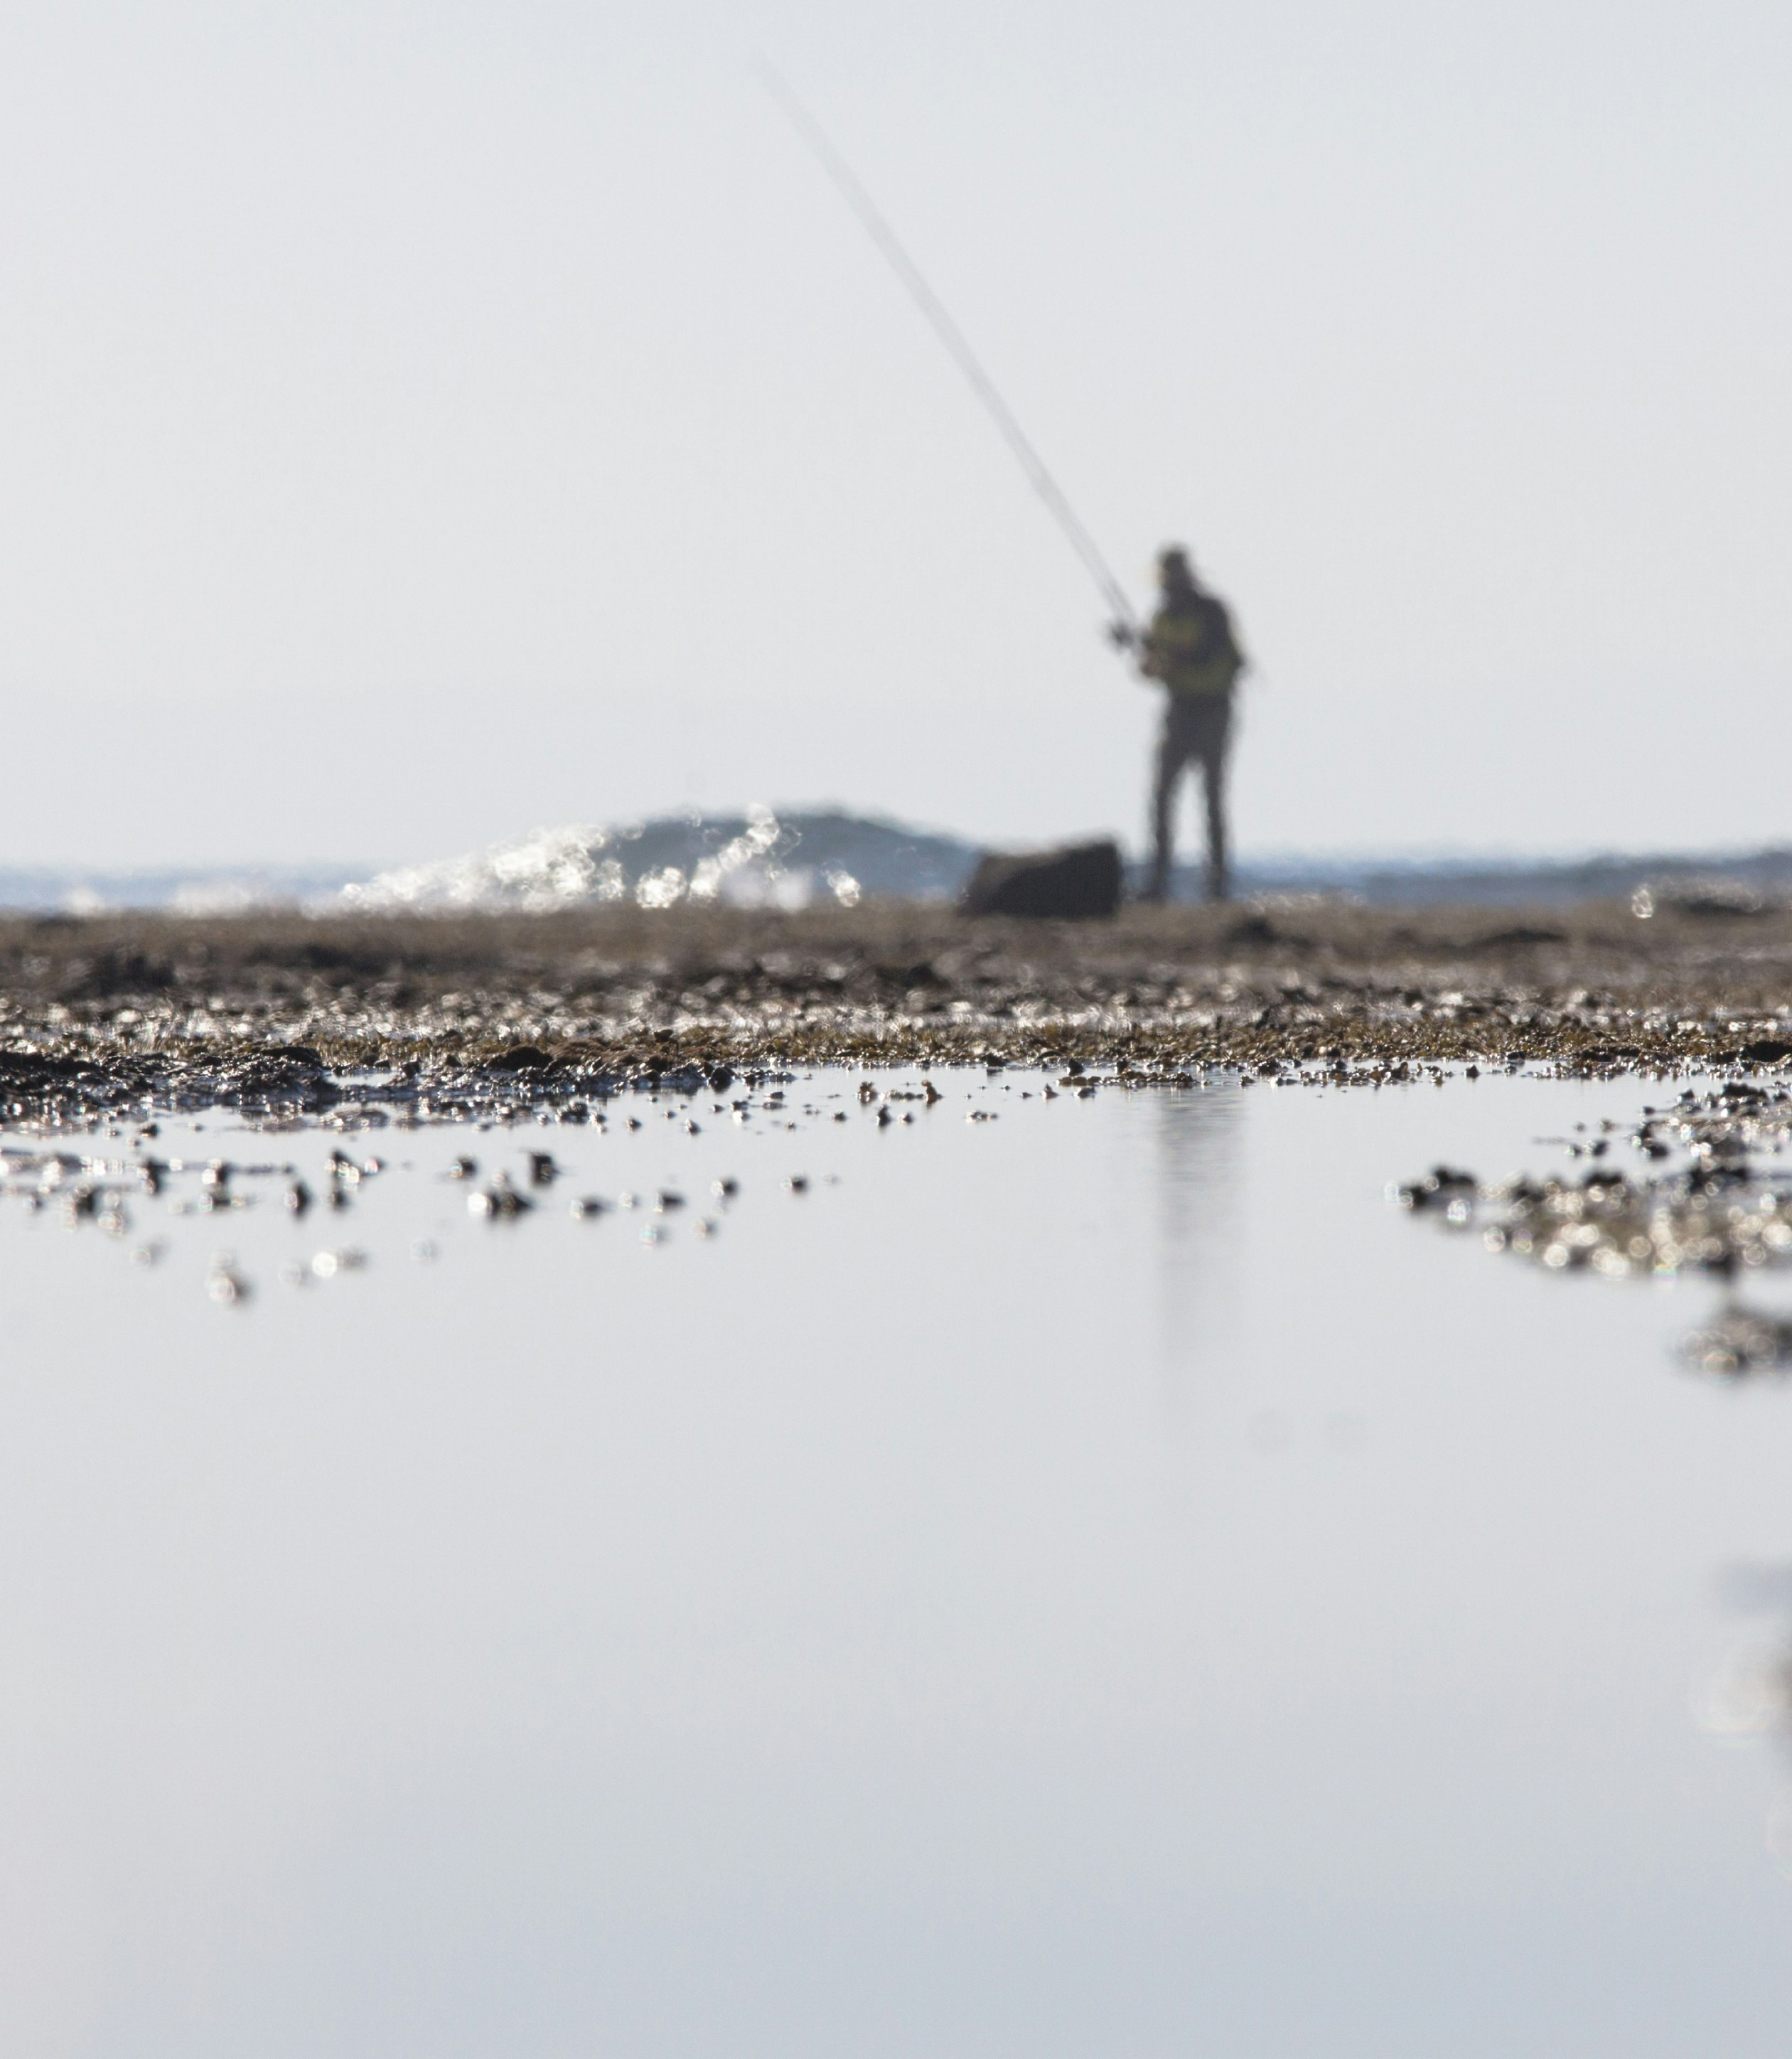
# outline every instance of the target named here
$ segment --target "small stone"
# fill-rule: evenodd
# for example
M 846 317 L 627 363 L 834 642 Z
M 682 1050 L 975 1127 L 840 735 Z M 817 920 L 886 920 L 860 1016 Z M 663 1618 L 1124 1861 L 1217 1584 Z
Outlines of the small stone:
M 207 1292 L 214 1304 L 222 1306 L 241 1305 L 248 1300 L 253 1290 L 248 1280 L 237 1271 L 227 1257 L 216 1261 L 207 1281 Z

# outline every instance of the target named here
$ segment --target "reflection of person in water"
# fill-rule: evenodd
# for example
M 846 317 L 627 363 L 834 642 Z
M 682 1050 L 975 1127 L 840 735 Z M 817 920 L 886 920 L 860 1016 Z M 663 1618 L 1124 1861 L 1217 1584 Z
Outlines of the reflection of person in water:
M 1234 687 L 1246 664 L 1225 603 L 1202 585 L 1184 548 L 1170 545 L 1159 556 L 1160 605 L 1137 647 L 1141 675 L 1161 682 L 1167 690 L 1164 725 L 1158 747 L 1153 801 L 1153 858 L 1145 898 L 1161 901 L 1167 894 L 1173 850 L 1173 813 L 1177 791 L 1185 769 L 1198 760 L 1204 775 L 1207 837 L 1206 889 L 1209 899 L 1225 900 L 1229 892 L 1229 848 L 1225 788 Z
M 1159 1400 L 1165 1428 L 1181 1436 L 1201 1418 L 1225 1383 L 1215 1387 L 1207 1376 L 1225 1355 L 1238 1305 L 1243 1232 L 1238 1201 L 1249 1098 L 1234 1078 L 1213 1077 L 1203 1087 L 1157 1096 L 1150 1107 L 1156 1253 L 1154 1301 Z

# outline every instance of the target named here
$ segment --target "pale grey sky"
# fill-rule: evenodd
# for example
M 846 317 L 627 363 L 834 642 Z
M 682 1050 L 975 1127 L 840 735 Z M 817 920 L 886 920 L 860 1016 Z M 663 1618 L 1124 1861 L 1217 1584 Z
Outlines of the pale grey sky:
M 1141 596 L 1155 545 L 1185 537 L 1233 603 L 1264 676 L 1248 695 L 1236 799 L 1248 850 L 1736 844 L 1786 838 L 1792 484 L 1792 14 L 1770 5 L 1197 6 L 691 1 L 675 10 L 558 4 L 14 4 L 0 21 L 0 675 L 10 747 L 0 863 L 423 857 L 557 821 L 826 798 L 996 838 L 1139 828 L 1153 701 L 1104 647 L 1100 603 L 934 341 L 752 78 L 752 54 L 769 54 L 834 133 L 958 319 L 1117 567 Z

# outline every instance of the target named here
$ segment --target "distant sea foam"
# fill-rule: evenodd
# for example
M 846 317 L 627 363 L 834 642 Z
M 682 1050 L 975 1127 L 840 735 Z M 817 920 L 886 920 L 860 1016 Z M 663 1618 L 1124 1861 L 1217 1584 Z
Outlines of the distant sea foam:
M 0 870 L 0 906 L 74 917 L 126 908 L 153 908 L 201 916 L 283 905 L 314 912 L 482 910 L 540 912 L 627 899 L 649 910 L 691 902 L 796 910 L 820 901 L 850 906 L 866 896 L 942 900 L 954 898 L 981 854 L 969 841 L 837 809 L 776 810 L 757 804 L 737 814 L 707 815 L 691 811 L 623 824 L 551 826 L 455 856 L 377 870 L 363 866 L 160 869 L 135 871 L 53 869 Z
M 544 829 L 456 858 L 388 870 L 344 888 L 341 898 L 351 907 L 371 910 L 512 909 L 537 912 L 627 898 L 651 910 L 687 902 L 795 910 L 821 899 L 852 907 L 866 894 L 938 899 L 954 895 L 977 860 L 976 847 L 958 839 L 841 811 L 779 812 L 755 806 L 739 816 L 679 815 L 620 826 L 574 826 Z

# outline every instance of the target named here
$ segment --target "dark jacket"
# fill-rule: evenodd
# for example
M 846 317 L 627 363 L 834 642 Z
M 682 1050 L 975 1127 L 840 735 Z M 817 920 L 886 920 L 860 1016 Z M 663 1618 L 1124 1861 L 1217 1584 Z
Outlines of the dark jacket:
M 1174 695 L 1229 694 L 1245 664 L 1227 607 L 1217 596 L 1197 587 L 1165 597 L 1154 616 L 1143 641 L 1141 669 L 1147 676 L 1161 680 Z

